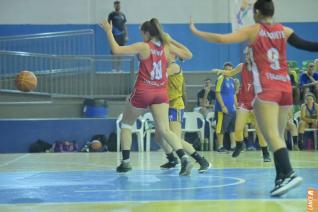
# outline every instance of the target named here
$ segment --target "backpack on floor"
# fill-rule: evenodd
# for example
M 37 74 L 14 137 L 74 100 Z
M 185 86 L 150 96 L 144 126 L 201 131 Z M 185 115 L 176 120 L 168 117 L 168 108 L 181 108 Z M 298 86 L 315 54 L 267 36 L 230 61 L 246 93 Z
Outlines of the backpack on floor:
M 113 132 L 109 135 L 107 143 L 108 151 L 112 152 L 116 152 L 117 150 L 117 134 L 114 132 Z
M 47 152 L 51 149 L 52 145 L 52 144 L 49 143 L 42 140 L 37 140 L 37 141 L 31 144 L 29 148 L 29 152 L 32 153 L 36 153 Z
M 54 152 L 77 152 L 78 150 L 78 146 L 76 142 L 77 141 L 56 141 L 53 145 L 51 149 L 53 153 Z

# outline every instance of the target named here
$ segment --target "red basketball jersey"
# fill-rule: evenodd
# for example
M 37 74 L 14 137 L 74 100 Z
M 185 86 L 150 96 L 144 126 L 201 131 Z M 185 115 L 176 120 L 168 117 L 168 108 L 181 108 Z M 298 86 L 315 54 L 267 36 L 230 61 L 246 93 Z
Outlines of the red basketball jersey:
M 288 92 L 292 92 L 292 86 L 291 88 L 290 78 L 288 74 L 288 69 L 286 55 L 286 40 L 285 35 L 282 24 L 260 24 L 260 29 L 258 33 L 257 37 L 253 44 L 250 46 L 252 50 L 251 55 L 253 78 L 254 83 L 255 93 L 259 93 L 265 90 L 271 90 Z
M 255 95 L 254 95 L 253 76 L 251 68 L 247 63 L 244 63 L 242 67 L 241 76 L 241 86 L 239 91 L 237 95 L 238 101 L 240 103 L 251 104 L 254 99 Z
M 161 44 L 155 44 L 155 43 L 151 41 L 146 43 L 150 46 L 150 56 L 146 59 L 140 60 L 138 77 L 137 78 L 135 85 L 136 88 L 144 88 L 142 89 L 149 88 L 162 88 L 166 87 L 167 83 L 167 60 L 164 51 L 164 46 Z

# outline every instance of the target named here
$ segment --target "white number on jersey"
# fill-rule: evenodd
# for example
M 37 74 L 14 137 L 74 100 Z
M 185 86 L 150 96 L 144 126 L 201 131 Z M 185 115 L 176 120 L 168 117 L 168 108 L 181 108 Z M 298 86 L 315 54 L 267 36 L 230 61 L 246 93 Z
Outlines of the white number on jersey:
M 271 68 L 274 70 L 278 70 L 280 69 L 279 58 L 279 51 L 275 48 L 270 48 L 267 52 L 268 59 L 271 64 Z
M 153 70 L 151 72 L 151 80 L 161 80 L 162 78 L 162 64 L 161 60 L 157 62 L 153 62 Z

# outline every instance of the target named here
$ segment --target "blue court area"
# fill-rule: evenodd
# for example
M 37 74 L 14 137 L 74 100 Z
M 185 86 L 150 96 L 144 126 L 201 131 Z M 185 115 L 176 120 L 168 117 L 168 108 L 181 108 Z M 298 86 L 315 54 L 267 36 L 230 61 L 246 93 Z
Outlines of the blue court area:
M 194 169 L 191 177 L 178 177 L 178 169 L 170 170 L 161 170 L 157 169 L 147 170 L 135 170 L 126 174 L 118 174 L 113 170 L 79 171 L 55 172 L 1 172 L 0 177 L 0 204 L 7 204 L 32 203 L 58 203 L 81 202 L 103 202 L 126 201 L 151 201 L 174 200 L 210 200 L 233 199 L 237 200 L 242 199 L 270 199 L 269 192 L 272 188 L 275 175 L 273 168 L 265 168 L 255 169 L 246 168 L 242 169 L 211 169 L 205 174 L 199 174 Z M 296 169 L 297 173 L 304 178 L 304 183 L 299 187 L 280 198 L 285 199 L 306 199 L 306 192 L 309 187 L 318 188 L 318 168 L 303 168 L 301 169 Z

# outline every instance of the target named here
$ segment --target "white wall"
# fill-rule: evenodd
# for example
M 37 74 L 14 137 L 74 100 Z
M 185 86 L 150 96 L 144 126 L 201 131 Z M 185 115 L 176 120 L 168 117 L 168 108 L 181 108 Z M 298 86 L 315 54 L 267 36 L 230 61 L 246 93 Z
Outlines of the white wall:
M 113 10 L 113 0 L 0 0 L 0 24 L 77 24 L 98 23 Z M 122 7 L 122 11 L 127 15 L 128 23 L 140 23 L 152 17 L 157 17 L 163 23 L 187 23 L 190 15 L 194 17 L 195 21 L 199 23 L 229 23 L 229 1 L 235 0 L 121 0 Z M 318 0 L 275 0 L 276 8 L 276 20 L 284 22 L 318 22 Z

